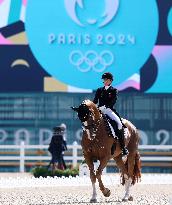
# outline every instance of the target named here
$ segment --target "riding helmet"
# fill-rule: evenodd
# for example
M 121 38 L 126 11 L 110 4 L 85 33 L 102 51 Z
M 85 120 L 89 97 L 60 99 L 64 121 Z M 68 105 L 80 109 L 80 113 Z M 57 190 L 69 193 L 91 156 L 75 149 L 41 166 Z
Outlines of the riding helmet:
M 102 79 L 106 79 L 104 78 L 109 79 L 113 81 L 113 75 L 109 72 L 107 72 L 102 75 Z
M 53 133 L 54 135 L 63 134 L 64 132 L 64 128 L 60 126 L 57 126 L 53 128 Z

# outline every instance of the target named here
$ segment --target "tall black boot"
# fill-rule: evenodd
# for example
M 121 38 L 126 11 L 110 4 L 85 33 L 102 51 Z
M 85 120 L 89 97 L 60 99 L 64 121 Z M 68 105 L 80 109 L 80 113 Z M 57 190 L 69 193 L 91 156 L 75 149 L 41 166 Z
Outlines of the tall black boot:
M 125 148 L 124 135 L 124 130 L 122 129 L 117 131 L 118 135 L 118 139 L 120 147 L 122 151 L 122 154 L 123 156 L 128 155 L 129 152 L 128 151 L 126 147 Z
M 116 135 L 118 134 L 116 134 L 117 126 L 117 125 L 115 121 L 109 118 L 110 119 L 108 119 L 113 128 Z M 113 155 L 116 149 L 116 143 L 113 143 L 112 147 L 111 148 L 111 155 Z M 114 135 L 114 137 L 115 137 L 115 136 Z

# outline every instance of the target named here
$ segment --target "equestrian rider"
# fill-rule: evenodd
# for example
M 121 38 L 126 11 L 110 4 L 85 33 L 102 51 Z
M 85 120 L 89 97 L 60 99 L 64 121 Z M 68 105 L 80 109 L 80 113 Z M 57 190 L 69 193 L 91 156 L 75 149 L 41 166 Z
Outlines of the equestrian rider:
M 124 137 L 124 132 L 123 125 L 121 119 L 119 115 L 113 107 L 115 105 L 117 98 L 118 90 L 111 85 L 113 80 L 113 75 L 109 72 L 107 72 L 102 75 L 104 86 L 97 89 L 94 100 L 93 101 L 96 105 L 98 102 L 98 106 L 102 113 L 108 115 L 108 116 L 111 120 L 111 124 L 113 127 L 115 131 L 116 129 L 116 124 L 118 128 L 118 129 L 116 132 L 122 153 L 123 157 L 124 155 L 128 155 L 128 151 L 126 147 L 125 148 Z

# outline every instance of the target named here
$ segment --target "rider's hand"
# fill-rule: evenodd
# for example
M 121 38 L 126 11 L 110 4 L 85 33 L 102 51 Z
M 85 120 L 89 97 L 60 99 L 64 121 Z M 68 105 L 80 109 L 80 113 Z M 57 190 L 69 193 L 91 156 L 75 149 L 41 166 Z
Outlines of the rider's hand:
M 104 106 L 99 107 L 99 110 L 102 111 L 106 109 L 106 108 L 105 104 Z

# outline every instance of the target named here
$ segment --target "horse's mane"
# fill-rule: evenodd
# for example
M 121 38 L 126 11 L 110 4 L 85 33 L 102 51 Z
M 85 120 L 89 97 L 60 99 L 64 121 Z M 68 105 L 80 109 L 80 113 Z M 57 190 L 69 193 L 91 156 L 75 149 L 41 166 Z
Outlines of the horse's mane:
M 87 99 L 88 100 L 84 100 L 83 103 L 86 104 L 89 109 L 94 115 L 95 119 L 99 119 L 100 117 L 101 116 L 99 111 L 96 105 L 97 104 L 94 104 L 91 100 Z

